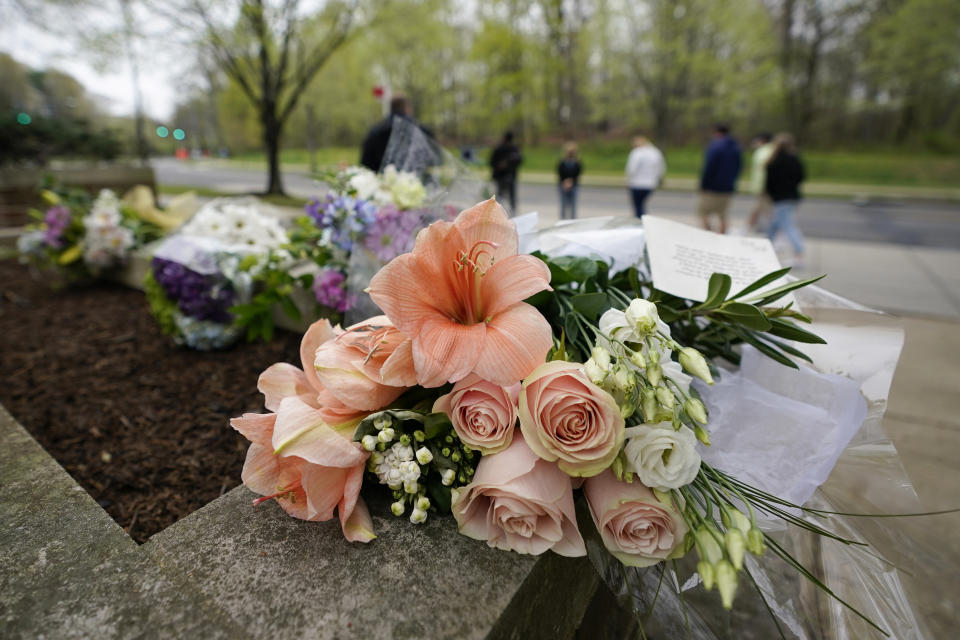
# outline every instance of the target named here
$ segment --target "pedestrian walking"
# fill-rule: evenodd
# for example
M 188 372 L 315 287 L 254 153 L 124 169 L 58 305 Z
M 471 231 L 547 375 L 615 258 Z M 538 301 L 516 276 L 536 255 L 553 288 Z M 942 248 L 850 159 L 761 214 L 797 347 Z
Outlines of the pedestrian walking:
M 560 216 L 561 220 L 576 218 L 576 201 L 579 178 L 583 168 L 578 156 L 577 145 L 569 141 L 564 147 L 564 155 L 557 167 L 558 177 L 558 187 L 561 205 Z
M 700 182 L 700 191 L 698 203 L 698 211 L 703 227 L 708 230 L 712 230 L 712 215 L 719 219 L 718 231 L 726 234 L 727 224 L 727 213 L 741 168 L 741 152 L 739 144 L 730 135 L 730 128 L 724 124 L 716 124 L 713 129 L 713 138 L 706 151 Z
M 753 152 L 751 157 L 750 190 L 756 197 L 755 203 L 748 220 L 748 228 L 754 231 L 762 231 L 762 221 L 769 217 L 772 211 L 772 203 L 765 191 L 766 167 L 774 151 L 771 133 L 760 133 L 754 137 L 752 142 Z
M 497 200 L 502 203 L 509 201 L 509 211 L 512 216 L 516 213 L 516 188 L 518 168 L 522 163 L 522 153 L 514 141 L 514 134 L 510 131 L 506 131 L 500 144 L 495 147 L 491 155 L 490 164 L 492 171 L 492 178 L 495 183 L 497 192 Z
M 804 255 L 804 239 L 796 224 L 795 218 L 799 202 L 801 198 L 800 185 L 805 180 L 805 171 L 804 166 L 796 151 L 793 136 L 788 133 L 780 133 L 773 140 L 774 147 L 772 156 L 766 166 L 765 191 L 773 204 L 773 218 L 767 234 L 771 242 L 779 232 L 785 233 L 793 246 L 794 254 L 793 266 L 802 268 Z
M 633 141 L 633 148 L 628 157 L 625 173 L 636 217 L 641 218 L 645 212 L 645 202 L 654 190 L 660 186 L 666 169 L 664 157 L 660 150 L 655 146 L 643 135 L 637 135 Z

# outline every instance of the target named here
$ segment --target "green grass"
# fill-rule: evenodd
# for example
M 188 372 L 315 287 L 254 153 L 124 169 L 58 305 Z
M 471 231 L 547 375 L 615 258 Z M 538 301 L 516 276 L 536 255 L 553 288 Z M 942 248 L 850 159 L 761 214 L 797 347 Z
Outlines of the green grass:
M 940 155 L 928 152 L 887 150 L 881 151 L 811 151 L 802 152 L 808 171 L 808 181 L 821 183 L 949 188 L 960 188 L 960 158 L 955 155 Z M 621 176 L 630 147 L 628 142 L 590 142 L 579 145 L 586 175 L 607 176 Z M 703 150 L 696 147 L 665 148 L 669 177 L 696 177 L 701 166 Z M 561 151 L 560 146 L 528 146 L 523 149 L 524 157 L 523 171 L 554 173 Z M 357 163 L 359 149 L 352 147 L 327 147 L 316 151 L 316 162 L 322 168 Z M 281 162 L 286 164 L 308 165 L 309 156 L 305 149 L 284 149 L 281 154 Z M 264 164 L 262 152 L 252 152 L 234 156 L 233 160 L 257 164 Z M 489 150 L 480 149 L 480 158 L 486 158 Z

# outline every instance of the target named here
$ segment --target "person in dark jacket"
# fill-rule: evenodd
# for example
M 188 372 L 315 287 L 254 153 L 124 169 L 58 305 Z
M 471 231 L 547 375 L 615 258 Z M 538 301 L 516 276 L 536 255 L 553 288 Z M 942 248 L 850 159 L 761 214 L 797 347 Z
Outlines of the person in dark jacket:
M 509 211 L 512 216 L 516 213 L 516 186 L 518 169 L 522 162 L 522 157 L 520 149 L 514 142 L 514 135 L 511 131 L 507 131 L 499 145 L 495 147 L 491 155 L 490 164 L 492 171 L 492 178 L 496 185 L 497 193 L 497 200 L 502 203 L 509 200 Z
M 560 219 L 576 219 L 576 201 L 579 178 L 582 172 L 582 164 L 578 157 L 576 143 L 568 142 L 565 146 L 564 156 L 559 163 L 557 169 L 559 182 L 558 186 L 561 204 Z
M 793 137 L 788 133 L 780 133 L 773 139 L 774 148 L 773 153 L 766 167 L 765 192 L 773 203 L 773 219 L 768 231 L 768 237 L 772 241 L 780 231 L 784 232 L 792 243 L 795 255 L 793 265 L 803 267 L 804 239 L 795 222 L 796 211 L 801 198 L 800 185 L 805 179 L 804 165 L 796 152 Z
M 394 118 L 402 118 L 411 122 L 424 132 L 428 137 L 432 138 L 432 132 L 415 122 L 412 115 L 412 108 L 405 96 L 396 96 L 390 102 L 390 114 L 371 128 L 368 132 L 362 144 L 360 164 L 365 167 L 375 172 L 379 172 L 382 168 L 383 161 L 393 129 Z
M 727 226 L 727 213 L 742 165 L 740 145 L 730 135 L 729 126 L 722 124 L 716 124 L 713 130 L 713 139 L 706 151 L 700 182 L 700 191 L 698 203 L 698 211 L 703 227 L 712 231 L 711 216 L 716 215 L 719 219 L 719 233 L 725 233 Z

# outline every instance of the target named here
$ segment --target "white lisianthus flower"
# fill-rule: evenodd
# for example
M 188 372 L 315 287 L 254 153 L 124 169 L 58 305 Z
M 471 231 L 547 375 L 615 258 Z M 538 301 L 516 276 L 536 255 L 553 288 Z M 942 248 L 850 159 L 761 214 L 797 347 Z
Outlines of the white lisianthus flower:
M 399 209 L 410 209 L 415 208 L 421 205 L 426 197 L 426 189 L 417 177 L 411 173 L 404 172 L 399 174 L 391 188 L 391 192 L 394 202 Z
M 641 335 L 645 335 L 655 332 L 659 321 L 659 317 L 656 305 L 644 299 L 634 298 L 630 303 L 625 312 L 625 319 L 634 332 Z
M 669 422 L 650 425 L 646 424 L 626 429 L 625 434 L 627 439 L 624 451 L 630 468 L 645 486 L 664 492 L 684 486 L 692 482 L 699 471 L 701 459 L 696 449 L 697 440 L 692 430 L 685 427 L 675 430 Z

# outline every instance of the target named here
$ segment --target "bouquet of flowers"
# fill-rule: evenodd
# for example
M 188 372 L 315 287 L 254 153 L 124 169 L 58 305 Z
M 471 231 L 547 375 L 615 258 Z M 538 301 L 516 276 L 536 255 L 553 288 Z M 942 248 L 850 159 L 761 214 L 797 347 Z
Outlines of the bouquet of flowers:
M 263 268 L 272 252 L 278 252 L 287 242 L 286 233 L 277 219 L 261 212 L 256 201 L 245 199 L 218 199 L 207 204 L 175 235 L 163 242 L 155 251 L 143 285 L 151 311 L 166 334 L 171 335 L 176 343 L 200 350 L 223 349 L 234 343 L 244 333 L 231 310 L 234 306 L 250 301 L 253 289 L 254 276 Z
M 87 192 L 76 190 L 57 192 L 46 190 L 41 194 L 49 207 L 45 212 L 31 211 L 32 215 L 40 221 L 30 227 L 18 240 L 18 248 L 22 260 L 44 270 L 54 272 L 67 282 L 96 277 L 111 269 L 124 265 L 133 249 L 162 236 L 164 229 L 140 216 L 137 210 L 124 200 L 120 200 L 113 191 L 104 188 L 92 202 Z
M 299 519 L 325 521 L 338 515 L 346 539 L 366 543 L 377 537 L 361 491 L 365 480 L 392 493 L 391 512 L 420 524 L 433 514 L 452 513 L 461 533 L 500 549 L 532 554 L 586 555 L 592 538 L 622 573 L 659 565 L 660 583 L 669 568 L 679 593 L 678 559 L 690 559 L 697 583 L 718 591 L 723 608 L 730 609 L 739 588 L 751 583 L 770 612 L 749 560 L 772 553 L 876 629 L 876 624 L 837 596 L 781 544 L 767 525 L 772 519 L 845 544 L 862 544 L 829 530 L 806 516 L 827 516 L 830 512 L 801 506 L 822 478 L 793 503 L 711 463 L 710 408 L 704 398 L 724 398 L 707 392 L 721 373 L 716 362 L 740 363 L 740 357 L 763 358 L 797 369 L 796 359 L 808 359 L 795 343 L 822 344 L 823 340 L 799 325 L 810 320 L 790 304 L 774 304 L 817 279 L 797 281 L 769 288 L 789 270 L 774 271 L 733 294 L 729 276 L 714 273 L 705 302 L 694 302 L 657 291 L 635 266 L 611 275 L 605 261 L 519 254 L 516 228 L 492 199 L 462 212 L 454 222 L 437 221 L 419 233 L 414 249 L 387 264 L 369 282 L 369 293 L 383 313 L 342 330 L 323 319 L 309 327 L 300 346 L 302 369 L 282 362 L 265 370 L 257 382 L 269 414 L 245 414 L 230 423 L 251 442 L 243 472 L 244 485 Z M 863 399 L 855 392 L 852 401 L 835 404 L 855 430 L 864 417 Z M 828 472 L 840 454 L 831 450 L 822 454 L 817 473 Z M 850 390 L 835 376 L 817 384 Z M 585 505 L 579 520 L 574 496 L 578 490 Z M 738 459 L 735 468 L 761 467 Z

